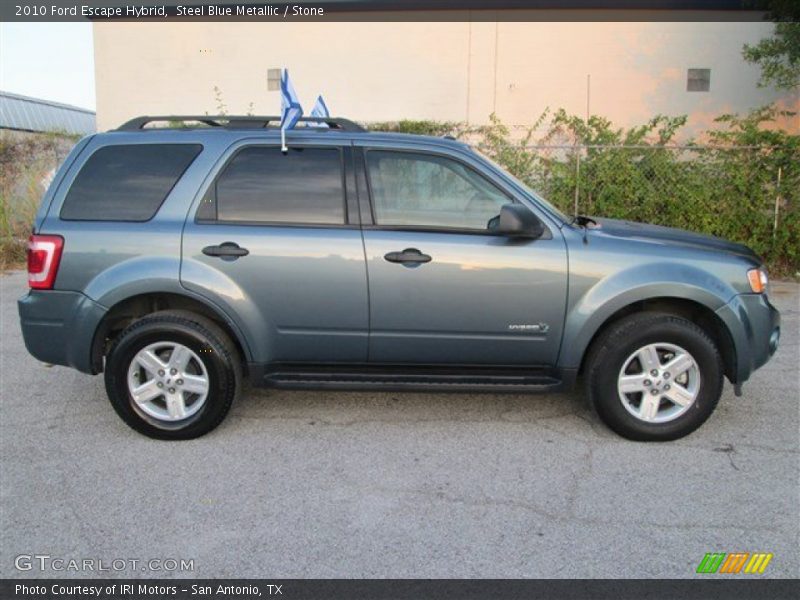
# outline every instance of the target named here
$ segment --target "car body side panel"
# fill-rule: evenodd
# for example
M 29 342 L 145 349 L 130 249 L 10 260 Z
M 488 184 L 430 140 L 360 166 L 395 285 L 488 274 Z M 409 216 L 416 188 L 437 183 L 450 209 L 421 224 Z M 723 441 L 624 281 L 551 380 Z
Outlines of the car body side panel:
M 191 223 L 187 227 L 181 276 L 182 285 L 217 304 L 228 314 L 236 315 L 251 344 L 254 362 L 297 361 L 323 361 L 364 362 L 367 355 L 368 304 L 363 246 L 358 229 L 313 229 L 286 227 L 254 227 L 231 225 L 203 225 Z M 202 246 L 221 244 L 231 240 L 250 251 L 249 255 L 230 262 L 202 255 Z
M 667 248 L 663 242 L 643 241 L 637 243 L 631 240 L 619 241 L 613 238 L 589 234 L 584 244 L 582 233 L 570 228 L 564 228 L 570 255 L 570 284 L 562 350 L 557 366 L 565 368 L 578 368 L 594 335 L 615 312 L 639 301 L 655 298 L 673 298 L 694 301 L 714 312 L 731 300 L 739 291 L 726 282 L 735 280 L 735 267 L 714 259 L 714 253 L 684 248 Z M 739 275 L 743 279 L 746 271 L 743 266 Z
M 561 341 L 566 284 L 566 254 L 561 236 L 536 240 L 515 240 L 500 236 L 381 230 L 365 230 L 370 290 L 370 360 L 380 362 L 487 364 L 541 366 L 553 366 Z M 383 258 L 386 253 L 415 247 L 433 257 L 431 262 L 414 267 L 388 262 Z
M 157 279 L 168 285 L 179 280 L 181 224 L 171 223 L 121 223 L 62 221 L 56 226 L 50 224 L 52 218 L 48 218 L 43 232 L 56 232 L 64 238 L 64 249 L 55 285 L 57 289 L 83 292 L 96 301 L 108 306 L 123 298 L 127 286 L 136 286 L 138 281 L 143 281 L 147 287 L 152 287 L 152 280 Z

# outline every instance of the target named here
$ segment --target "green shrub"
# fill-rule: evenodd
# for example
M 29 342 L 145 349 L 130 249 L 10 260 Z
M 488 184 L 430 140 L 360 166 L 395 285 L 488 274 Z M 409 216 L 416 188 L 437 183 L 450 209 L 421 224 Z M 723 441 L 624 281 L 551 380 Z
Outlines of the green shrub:
M 27 241 L 44 189 L 44 183 L 49 173 L 58 166 L 76 140 L 74 136 L 55 134 L 30 134 L 3 132 L 0 136 L 0 269 L 20 266 L 25 260 Z
M 455 122 L 447 122 L 424 120 L 401 120 L 394 122 L 378 122 L 365 124 L 368 130 L 375 131 L 379 131 L 434 136 L 440 137 L 447 135 L 458 137 L 464 129 L 463 125 Z

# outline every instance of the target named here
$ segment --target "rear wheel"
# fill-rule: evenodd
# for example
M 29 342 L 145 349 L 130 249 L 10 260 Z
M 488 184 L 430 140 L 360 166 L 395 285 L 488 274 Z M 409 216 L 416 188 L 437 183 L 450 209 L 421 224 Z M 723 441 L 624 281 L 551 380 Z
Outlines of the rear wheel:
M 150 437 L 161 439 L 189 439 L 201 436 L 215 428 L 225 417 L 241 386 L 241 368 L 237 351 L 226 333 L 210 320 L 187 311 L 165 311 L 151 314 L 133 323 L 116 339 L 107 357 L 105 376 L 107 393 L 114 409 L 129 426 Z
M 723 366 L 719 353 L 712 339 L 699 327 L 686 319 L 662 313 L 642 313 L 627 317 L 616 323 L 597 340 L 588 358 L 587 381 L 589 397 L 597 413 L 608 426 L 626 438 L 642 441 L 664 441 L 677 439 L 690 433 L 702 425 L 715 409 L 722 391 Z

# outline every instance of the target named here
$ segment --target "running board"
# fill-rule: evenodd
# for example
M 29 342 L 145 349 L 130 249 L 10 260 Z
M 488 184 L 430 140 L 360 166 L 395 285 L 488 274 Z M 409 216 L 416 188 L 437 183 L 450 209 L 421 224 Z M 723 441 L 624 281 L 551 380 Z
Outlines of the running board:
M 318 368 L 308 367 L 288 367 L 275 365 L 268 369 L 250 366 L 254 384 L 284 389 L 378 390 L 456 392 L 550 392 L 561 391 L 571 386 L 575 378 L 570 372 L 565 380 L 557 376 L 552 369 L 537 371 L 515 369 L 447 368 L 442 369 L 409 367 L 405 369 L 400 367 L 382 368 L 367 367 L 363 370 L 345 367 L 339 368 L 328 366 Z

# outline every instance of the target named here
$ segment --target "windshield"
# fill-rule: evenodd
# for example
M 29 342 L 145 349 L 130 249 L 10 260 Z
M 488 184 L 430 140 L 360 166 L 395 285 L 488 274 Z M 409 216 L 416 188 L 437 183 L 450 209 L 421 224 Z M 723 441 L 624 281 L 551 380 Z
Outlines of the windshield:
M 503 167 L 478 149 L 469 145 L 470 150 L 489 163 L 498 170 L 533 197 L 566 223 L 570 222 L 570 218 L 566 215 L 555 206 L 544 198 L 537 192 L 532 189 L 527 185 L 509 172 Z

